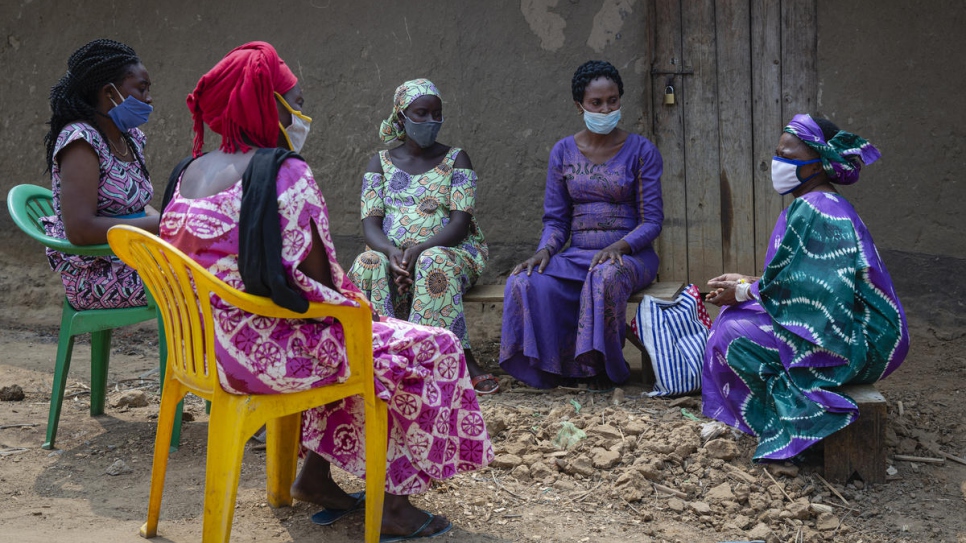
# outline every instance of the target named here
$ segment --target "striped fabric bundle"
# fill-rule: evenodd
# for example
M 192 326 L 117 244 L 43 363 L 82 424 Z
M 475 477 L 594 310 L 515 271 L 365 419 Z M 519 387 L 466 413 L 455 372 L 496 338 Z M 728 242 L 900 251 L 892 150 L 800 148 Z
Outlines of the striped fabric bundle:
M 645 295 L 632 324 L 632 329 L 644 345 L 652 363 L 656 380 L 651 396 L 679 396 L 700 390 L 703 359 L 711 321 L 696 285 L 690 284 L 674 300 L 666 301 Z

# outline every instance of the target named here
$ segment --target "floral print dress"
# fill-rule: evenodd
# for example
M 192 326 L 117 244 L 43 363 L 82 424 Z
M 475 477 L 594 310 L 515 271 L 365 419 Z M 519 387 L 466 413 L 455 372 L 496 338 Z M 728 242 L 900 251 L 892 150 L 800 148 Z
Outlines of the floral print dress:
M 462 296 L 476 281 L 484 269 L 488 256 L 488 248 L 474 216 L 467 237 L 455 247 L 437 246 L 424 251 L 417 260 L 413 286 L 405 296 L 398 294 L 393 283 L 388 257 L 380 252 L 368 250 L 357 257 L 349 272 L 350 279 L 367 295 L 381 315 L 403 318 L 411 322 L 449 329 L 459 338 L 464 349 L 471 348 L 463 308 Z M 461 149 L 453 147 L 436 168 L 421 174 L 410 174 L 396 167 L 392 162 L 388 151 L 381 151 L 380 156 L 383 173 L 365 173 L 361 201 L 362 218 L 383 217 L 383 231 L 395 246 L 403 250 L 431 238 L 448 224 L 451 210 L 474 214 L 477 174 L 472 170 L 453 167 Z

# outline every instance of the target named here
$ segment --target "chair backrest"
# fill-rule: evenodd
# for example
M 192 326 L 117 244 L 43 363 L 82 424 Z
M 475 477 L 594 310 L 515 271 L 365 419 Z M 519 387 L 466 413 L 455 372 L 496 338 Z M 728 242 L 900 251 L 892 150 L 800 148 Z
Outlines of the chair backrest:
M 41 219 L 55 214 L 51 190 L 40 186 L 28 184 L 22 184 L 13 187 L 7 194 L 7 204 L 8 210 L 15 224 L 25 233 L 33 239 L 48 247 L 67 254 L 72 254 L 92 256 L 103 256 L 112 254 L 110 246 L 105 244 L 78 246 L 71 243 L 67 240 L 46 235 Z
M 358 307 L 311 302 L 307 313 L 297 313 L 276 305 L 270 298 L 252 295 L 238 290 L 220 280 L 174 246 L 139 228 L 128 226 L 114 226 L 108 232 L 108 240 L 116 255 L 137 271 L 145 285 L 154 297 L 162 314 L 168 345 L 168 368 L 182 382 L 193 389 L 211 394 L 220 389 L 215 365 L 205 361 L 215 361 L 215 342 L 211 298 L 216 296 L 225 302 L 245 311 L 266 317 L 299 319 L 333 317 L 342 323 L 346 339 L 346 346 L 350 359 L 363 361 L 362 367 L 372 380 L 372 329 L 371 312 L 365 299 L 357 298 Z

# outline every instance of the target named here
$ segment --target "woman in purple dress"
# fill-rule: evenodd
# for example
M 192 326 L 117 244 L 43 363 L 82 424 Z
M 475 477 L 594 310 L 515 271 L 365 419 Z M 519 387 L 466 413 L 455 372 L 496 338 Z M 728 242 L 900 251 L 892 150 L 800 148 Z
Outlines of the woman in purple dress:
M 661 154 L 648 139 L 615 127 L 621 116 L 622 79 L 615 67 L 605 61 L 589 61 L 578 68 L 572 79 L 572 93 L 578 114 L 582 114 L 587 128 L 556 143 L 551 152 L 546 184 L 542 235 L 536 253 L 513 269 L 506 283 L 500 357 L 502 369 L 532 387 L 546 388 L 583 382 L 602 390 L 627 380 L 630 370 L 622 355 L 626 326 L 624 318 L 628 296 L 655 280 L 659 259 L 652 245 L 662 229 L 663 213 L 660 179 L 663 168 Z

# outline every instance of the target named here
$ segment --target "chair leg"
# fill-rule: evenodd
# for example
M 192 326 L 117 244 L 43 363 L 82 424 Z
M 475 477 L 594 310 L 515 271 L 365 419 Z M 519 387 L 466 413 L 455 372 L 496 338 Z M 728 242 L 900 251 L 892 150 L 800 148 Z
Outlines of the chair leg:
M 388 444 L 388 405 L 377 398 L 373 395 L 366 398 L 365 415 L 366 459 L 366 494 L 365 517 L 365 543 L 378 543 L 380 536 L 385 490 L 387 452 Z
M 91 332 L 91 386 L 90 409 L 91 416 L 103 415 L 105 403 L 112 333 L 111 329 Z
M 47 427 L 46 440 L 42 447 L 44 449 L 53 449 L 63 402 L 67 376 L 69 371 L 74 341 L 74 337 L 71 332 L 71 325 L 73 314 L 77 312 L 71 308 L 65 298 L 58 340 L 57 358 L 56 358 Z
M 291 493 L 291 488 L 296 474 L 299 444 L 301 413 L 291 415 L 270 420 L 267 424 L 266 455 L 267 498 L 270 505 L 275 508 L 291 506 L 293 501 Z
M 159 364 L 160 381 L 163 389 L 167 367 L 167 348 L 166 337 L 162 317 L 159 310 L 157 319 L 158 323 L 159 343 Z M 183 399 L 178 405 L 175 414 L 173 429 L 170 445 L 169 452 L 175 452 L 179 449 L 182 426 L 183 408 Z
M 205 491 L 205 510 L 203 522 L 203 542 L 208 543 L 228 543 L 230 536 L 235 506 L 237 490 L 245 445 L 250 435 L 244 435 L 244 407 L 236 407 L 228 401 L 213 402 L 209 423 Z
M 165 384 L 162 394 L 155 441 L 150 488 L 148 514 L 146 523 L 140 528 L 140 535 L 145 538 L 152 538 L 156 536 L 159 519 L 160 509 L 169 455 L 169 444 L 171 440 L 177 410 L 187 391 L 180 382 L 172 380 Z

